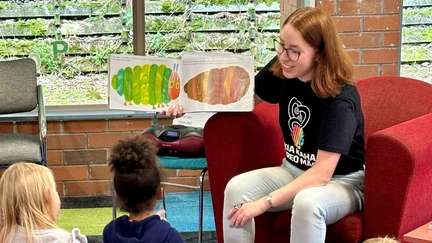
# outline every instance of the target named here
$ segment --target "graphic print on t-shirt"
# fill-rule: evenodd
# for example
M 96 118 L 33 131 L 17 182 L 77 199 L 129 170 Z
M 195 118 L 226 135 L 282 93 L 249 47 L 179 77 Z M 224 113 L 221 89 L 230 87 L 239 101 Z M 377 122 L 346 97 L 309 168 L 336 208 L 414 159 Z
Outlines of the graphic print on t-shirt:
M 303 105 L 300 101 L 299 102 L 295 96 L 290 101 L 288 107 L 288 126 L 291 132 L 291 136 L 293 140 L 294 144 L 297 149 L 300 149 L 304 142 L 304 134 L 303 130 L 306 126 L 309 121 L 310 117 L 310 111 L 308 107 Z

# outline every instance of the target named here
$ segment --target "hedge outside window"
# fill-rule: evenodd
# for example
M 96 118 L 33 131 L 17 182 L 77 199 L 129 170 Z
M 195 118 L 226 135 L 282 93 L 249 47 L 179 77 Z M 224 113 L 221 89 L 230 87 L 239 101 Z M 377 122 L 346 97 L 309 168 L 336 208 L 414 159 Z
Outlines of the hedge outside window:
M 39 74 L 38 82 L 44 86 L 45 105 L 49 106 L 92 105 L 106 105 L 108 100 L 108 80 L 107 76 L 108 56 L 113 53 L 122 54 L 134 54 L 133 31 L 132 0 L 103 0 L 99 1 L 85 0 L 62 1 L 56 0 L 35 1 L 16 0 L 14 1 L 0 2 L 0 60 L 28 57 L 33 58 L 37 63 Z M 155 1 L 145 0 L 145 55 L 178 58 L 186 51 L 231 52 L 254 56 L 257 69 L 261 67 L 276 54 L 272 49 L 272 43 L 267 41 L 278 35 L 280 20 L 279 0 L 259 0 L 252 2 L 244 0 L 203 0 Z

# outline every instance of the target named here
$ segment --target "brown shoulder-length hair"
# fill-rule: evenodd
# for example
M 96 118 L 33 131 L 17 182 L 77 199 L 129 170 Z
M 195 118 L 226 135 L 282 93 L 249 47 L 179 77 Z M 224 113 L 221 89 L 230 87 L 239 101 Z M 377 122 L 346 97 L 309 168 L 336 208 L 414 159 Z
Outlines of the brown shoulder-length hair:
M 353 66 L 350 58 L 345 51 L 339 38 L 337 30 L 333 22 L 328 15 L 318 8 L 308 7 L 296 9 L 284 22 L 282 28 L 288 24 L 298 31 L 306 42 L 315 49 L 317 53 L 317 57 L 314 68 L 314 76 L 311 81 L 311 86 L 314 92 L 317 96 L 322 98 L 335 97 L 340 91 L 341 87 L 345 84 L 354 84 L 353 75 Z M 271 70 L 274 75 L 280 78 L 284 78 L 280 62 L 278 60 L 272 65 Z

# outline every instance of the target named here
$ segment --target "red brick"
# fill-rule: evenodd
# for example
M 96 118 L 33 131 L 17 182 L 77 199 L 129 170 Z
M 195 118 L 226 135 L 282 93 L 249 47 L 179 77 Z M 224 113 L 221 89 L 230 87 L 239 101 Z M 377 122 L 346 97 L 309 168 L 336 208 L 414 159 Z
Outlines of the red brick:
M 398 76 L 399 69 L 399 65 L 397 64 L 383 64 L 382 67 L 382 71 L 381 75 L 389 75 Z
M 38 133 L 38 123 L 35 121 L 32 121 L 28 122 L 17 122 L 17 129 L 18 133 L 34 134 Z
M 171 177 L 176 177 L 177 175 L 177 170 L 173 169 L 164 169 L 166 168 L 162 169 L 162 177 L 166 178 Z
M 101 149 L 97 150 L 82 150 L 64 151 L 64 162 L 65 164 L 74 165 L 78 165 L 99 164 L 106 164 L 107 162 L 107 150 L 105 149 Z
M 358 80 L 362 78 L 374 76 L 378 76 L 379 74 L 379 66 L 377 65 L 361 65 L 359 66 L 355 66 L 354 76 L 354 80 Z
M 297 0 L 283 0 L 285 1 L 280 1 L 280 5 L 281 21 L 282 22 L 293 12 L 297 9 Z
M 158 124 L 165 125 L 172 125 L 172 122 L 173 120 L 169 118 L 159 118 L 158 120 Z
M 85 148 L 85 136 L 83 135 L 52 135 L 48 134 L 47 139 L 47 143 L 48 149 L 72 149 Z
M 107 181 L 85 181 L 83 182 L 67 182 L 65 183 L 66 193 L 67 196 L 77 196 L 88 195 L 86 196 L 95 195 L 110 195 L 110 189 L 109 182 Z
M 381 1 L 373 0 L 339 0 L 339 5 L 338 14 L 341 15 L 350 15 L 369 14 L 378 14 L 382 13 Z
M 209 181 L 207 177 L 204 181 L 204 191 L 210 191 L 211 190 L 211 186 Z
M 61 166 L 57 167 L 50 167 L 50 169 L 54 172 L 54 176 L 56 181 L 69 181 L 86 180 L 87 178 L 87 166 Z
M 28 122 L 18 122 L 17 125 L 17 131 L 20 133 L 34 134 L 38 133 L 38 122 L 36 121 L 30 121 Z M 47 122 L 47 134 L 58 133 L 60 132 L 60 123 L 58 122 Z
M 142 131 L 132 131 L 132 136 L 137 136 L 142 135 L 142 134 L 145 129 Z
M 12 133 L 14 132 L 13 123 L 11 122 L 0 122 L 0 133 Z
M 395 30 L 399 31 L 400 27 L 400 16 L 398 15 L 395 15 L 391 16 L 376 16 L 364 17 L 364 26 L 363 30 L 366 31 L 374 31 L 381 30 L 386 31 Z
M 396 47 L 400 46 L 400 33 L 399 31 L 397 32 L 384 32 L 383 35 L 384 35 L 383 40 L 383 47 Z
M 384 3 L 384 13 L 391 13 L 400 14 L 400 9 L 402 4 L 402 0 L 385 0 Z
M 50 165 L 59 165 L 63 164 L 63 152 L 60 150 L 48 150 L 47 153 L 47 164 Z
M 110 120 L 109 123 L 109 131 L 130 131 L 137 130 L 142 131 L 148 127 L 151 126 L 151 119 L 123 119 L 119 120 Z
M 379 64 L 390 63 L 394 63 L 398 61 L 398 57 L 399 51 L 397 48 L 389 48 L 385 49 L 384 48 L 380 49 L 377 49 L 363 50 L 363 63 L 366 64 L 370 64 L 374 63 Z
M 129 131 L 128 133 L 124 132 L 125 133 L 104 133 L 92 134 L 88 134 L 88 148 L 110 148 L 120 140 L 124 139 L 132 135 Z
M 317 1 L 318 3 L 317 7 L 321 8 L 323 11 L 329 15 L 333 15 L 336 14 L 336 1 L 334 0 L 323 0 L 321 1 Z
M 352 49 L 350 50 L 346 50 L 346 51 L 351 58 L 354 65 L 355 64 L 359 64 L 360 62 L 360 52 L 361 51 Z
M 343 33 L 339 35 L 343 43 L 346 48 L 365 48 L 380 47 L 379 43 L 380 39 L 380 34 L 378 33 Z
M 56 185 L 56 189 L 60 197 L 64 196 L 64 183 L 62 182 L 57 182 Z
M 198 177 L 201 173 L 202 170 L 178 170 L 178 176 L 181 177 L 188 177 L 193 176 Z
M 345 16 L 339 17 L 341 16 L 338 17 L 334 16 L 336 17 L 332 17 L 333 22 L 334 22 L 336 27 L 339 32 L 359 32 L 361 27 L 361 18 L 359 17 L 343 17 Z
M 61 132 L 60 123 L 59 121 L 48 121 L 47 124 L 47 132 L 48 134 L 59 133 Z
M 98 132 L 103 132 L 107 131 L 107 122 L 104 120 L 95 120 L 85 121 L 87 120 L 81 121 L 67 121 L 63 122 L 63 126 L 64 132 L 71 133 L 78 132 L 82 133 L 83 132 L 93 132 L 91 133 Z
M 112 179 L 112 175 L 110 171 L 110 167 L 107 165 L 91 165 L 90 168 L 90 180 L 98 180 L 103 179 L 108 180 Z

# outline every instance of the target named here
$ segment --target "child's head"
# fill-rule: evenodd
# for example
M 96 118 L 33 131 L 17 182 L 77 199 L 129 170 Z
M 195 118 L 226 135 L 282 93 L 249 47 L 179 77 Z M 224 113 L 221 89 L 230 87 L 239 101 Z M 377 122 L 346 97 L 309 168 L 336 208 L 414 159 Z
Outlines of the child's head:
M 0 241 L 3 242 L 11 237 L 15 229 L 15 225 L 19 225 L 25 228 L 30 241 L 33 229 L 42 229 L 57 228 L 56 221 L 60 208 L 60 201 L 52 171 L 44 166 L 32 163 L 21 162 L 12 165 L 6 170 L 0 180 L 0 212 L 2 216 L 0 234 Z
M 399 243 L 399 241 L 394 238 L 390 237 L 389 237 L 385 236 L 387 237 L 382 237 L 372 238 L 365 241 L 362 243 Z
M 109 164 L 114 175 L 114 186 L 119 203 L 119 208 L 129 213 L 137 213 L 154 210 L 157 199 L 160 199 L 160 189 L 161 177 L 159 167 L 157 161 L 157 148 L 152 141 L 140 136 L 135 136 L 118 142 L 113 148 L 111 157 Z

